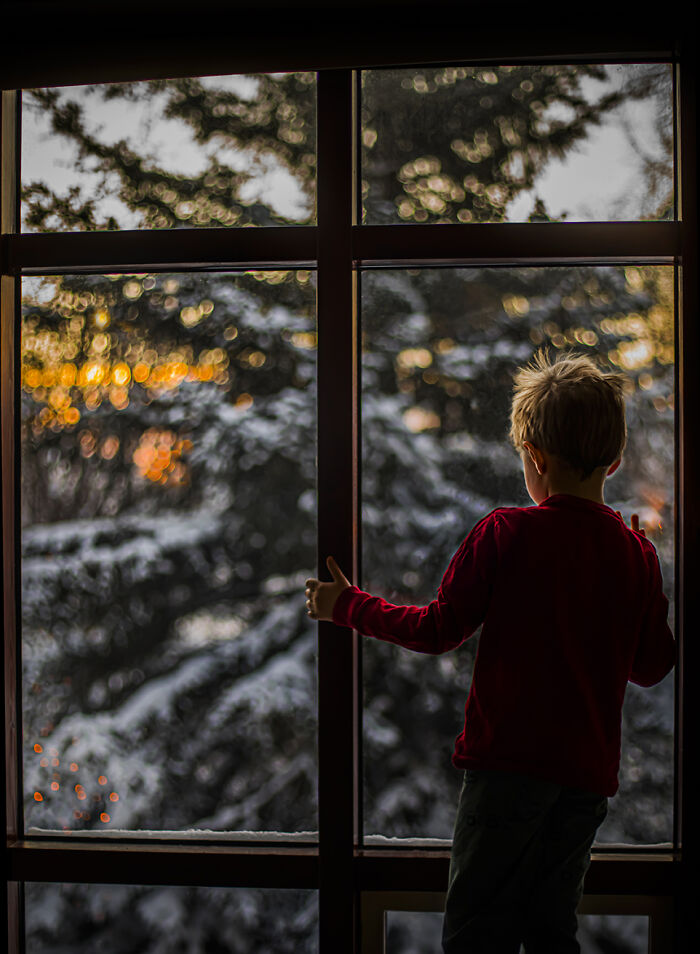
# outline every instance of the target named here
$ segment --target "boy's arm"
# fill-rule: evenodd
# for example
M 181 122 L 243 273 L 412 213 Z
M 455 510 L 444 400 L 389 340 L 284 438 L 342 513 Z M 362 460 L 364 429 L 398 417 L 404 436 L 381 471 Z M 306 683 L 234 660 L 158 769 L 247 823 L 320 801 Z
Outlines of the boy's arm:
M 629 680 L 637 685 L 648 687 L 660 682 L 673 667 L 676 657 L 676 644 L 667 622 L 668 602 L 663 592 L 661 572 L 655 551 L 650 549 L 648 556 L 651 573 L 649 588 L 649 599 L 646 605 L 642 628 Z
M 414 651 L 435 654 L 443 653 L 457 646 L 474 632 L 483 620 L 489 603 L 495 562 L 495 546 L 493 538 L 493 521 L 489 516 L 478 523 L 454 555 L 443 578 L 437 597 L 426 606 L 398 606 L 351 586 L 345 587 L 338 596 L 333 607 L 332 618 L 337 624 L 354 628 L 364 635 L 384 640 Z

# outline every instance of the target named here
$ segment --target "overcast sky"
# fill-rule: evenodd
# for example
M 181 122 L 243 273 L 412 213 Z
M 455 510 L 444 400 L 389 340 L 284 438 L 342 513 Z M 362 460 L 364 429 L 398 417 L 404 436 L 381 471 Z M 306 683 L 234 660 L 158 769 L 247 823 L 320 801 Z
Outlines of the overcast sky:
M 654 101 L 629 101 L 608 115 L 602 125 L 591 128 L 585 141 L 570 151 L 564 160 L 553 159 L 538 179 L 533 190 L 520 195 L 508 208 L 508 221 L 525 221 L 531 212 L 536 195 L 543 199 L 550 214 L 559 218 L 566 213 L 569 221 L 637 219 L 645 193 L 640 159 L 624 130 L 625 121 L 650 154 L 660 156 L 662 149 Z M 193 176 L 204 171 L 212 154 L 235 170 L 251 169 L 254 162 L 249 154 L 214 141 L 204 146 L 197 144 L 183 122 L 162 117 L 165 94 L 151 95 L 135 102 L 118 99 L 107 101 L 88 93 L 88 87 L 68 87 L 61 94 L 84 105 L 86 123 L 91 132 L 101 128 L 103 140 L 111 142 L 125 137 L 135 151 L 151 156 L 159 165 L 173 172 Z M 25 108 L 22 126 L 22 182 L 44 181 L 61 194 L 72 185 L 80 185 L 85 195 L 95 191 L 99 178 L 75 170 L 76 147 L 50 132 L 47 117 L 34 108 Z M 256 174 L 244 188 L 241 198 L 268 202 L 279 215 L 304 220 L 307 216 L 306 198 L 295 180 L 273 156 L 256 162 Z M 230 88 L 244 98 L 255 98 L 258 82 L 249 76 L 207 77 L 201 81 L 210 88 Z M 582 86 L 585 95 L 594 100 L 623 82 L 627 66 L 610 66 L 606 83 L 584 78 Z M 138 228 L 140 217 L 125 207 L 115 196 L 100 203 L 99 213 L 114 216 L 123 228 Z M 119 187 L 115 176 L 114 191 Z

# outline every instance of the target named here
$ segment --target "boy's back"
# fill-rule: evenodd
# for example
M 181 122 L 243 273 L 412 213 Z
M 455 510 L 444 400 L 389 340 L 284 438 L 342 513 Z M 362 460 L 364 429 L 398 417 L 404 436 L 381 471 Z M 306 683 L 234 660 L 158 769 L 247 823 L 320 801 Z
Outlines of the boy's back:
M 627 679 L 647 686 L 660 680 L 672 666 L 676 647 L 666 622 L 668 604 L 661 588 L 661 577 L 654 548 L 645 537 L 630 530 L 610 507 L 578 497 L 557 493 L 535 507 L 496 510 L 474 530 L 483 537 L 476 545 L 492 551 L 492 587 L 467 708 L 465 732 L 458 738 L 453 762 L 463 768 L 491 768 L 533 774 L 607 795 L 615 794 L 620 752 L 620 715 Z

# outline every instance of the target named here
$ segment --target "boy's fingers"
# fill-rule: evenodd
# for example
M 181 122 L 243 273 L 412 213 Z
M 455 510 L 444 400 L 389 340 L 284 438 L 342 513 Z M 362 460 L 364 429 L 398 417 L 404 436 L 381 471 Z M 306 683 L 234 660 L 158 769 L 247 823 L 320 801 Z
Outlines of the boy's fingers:
M 332 556 L 328 556 L 326 563 L 329 570 L 335 582 L 345 582 L 345 577 Z
M 637 514 L 631 514 L 631 527 L 634 532 L 639 532 L 639 518 Z

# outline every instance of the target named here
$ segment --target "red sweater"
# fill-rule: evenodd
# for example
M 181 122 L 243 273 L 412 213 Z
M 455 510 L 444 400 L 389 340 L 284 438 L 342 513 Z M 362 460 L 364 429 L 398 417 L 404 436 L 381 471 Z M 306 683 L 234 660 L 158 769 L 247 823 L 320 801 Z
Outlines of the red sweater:
M 667 623 L 668 603 L 662 591 L 661 574 L 654 546 L 642 535 L 631 531 L 611 508 L 573 495 L 555 494 L 535 507 L 497 509 L 478 522 L 454 555 L 440 585 L 437 598 L 424 607 L 394 605 L 351 586 L 336 600 L 333 622 L 418 652 L 437 654 L 456 648 L 483 623 L 465 714 L 465 728 L 457 738 L 452 762 L 458 768 L 492 769 L 537 776 L 609 796 L 617 792 L 623 699 L 628 680 L 647 687 L 660 681 L 675 665 L 675 642 Z

